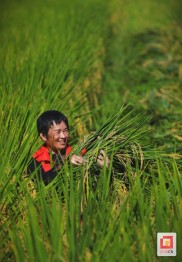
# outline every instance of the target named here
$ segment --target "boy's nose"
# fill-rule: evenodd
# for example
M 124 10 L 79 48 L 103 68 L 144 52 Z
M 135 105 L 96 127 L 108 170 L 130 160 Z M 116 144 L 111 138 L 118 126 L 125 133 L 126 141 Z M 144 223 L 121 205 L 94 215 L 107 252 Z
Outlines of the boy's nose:
M 60 138 L 65 138 L 65 136 L 64 132 L 60 132 Z

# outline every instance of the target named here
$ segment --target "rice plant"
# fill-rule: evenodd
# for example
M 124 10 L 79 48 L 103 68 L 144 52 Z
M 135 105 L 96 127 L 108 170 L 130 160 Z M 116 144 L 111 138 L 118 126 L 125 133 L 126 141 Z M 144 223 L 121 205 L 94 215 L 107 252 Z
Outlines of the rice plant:
M 180 10 L 180 4 L 176 1 L 159 1 L 149 1 L 145 6 L 145 11 L 141 7 L 143 2 L 139 0 L 137 6 L 130 1 L 126 1 L 126 6 L 122 5 L 123 8 L 117 9 L 116 16 L 117 17 L 111 25 L 111 32 L 115 41 L 111 41 L 108 50 L 105 64 L 107 72 L 105 83 L 107 87 L 104 91 L 109 97 L 110 89 L 114 86 L 110 99 L 105 100 L 108 105 L 105 109 L 114 107 L 122 101 L 131 104 L 135 108 L 137 103 L 139 111 L 151 116 L 149 126 L 151 129 L 151 136 L 149 136 L 149 142 L 152 136 L 154 144 L 158 147 L 165 148 L 165 152 L 172 156 L 171 151 L 176 159 L 181 159 L 180 147 L 181 141 L 181 62 L 182 55 L 181 52 L 181 26 L 178 19 L 175 19 L 175 12 L 171 11 L 174 6 Z M 150 21 L 148 21 L 148 16 L 150 12 Z M 107 116 L 107 110 L 105 110 L 104 114 Z M 113 100 L 118 102 L 113 104 Z

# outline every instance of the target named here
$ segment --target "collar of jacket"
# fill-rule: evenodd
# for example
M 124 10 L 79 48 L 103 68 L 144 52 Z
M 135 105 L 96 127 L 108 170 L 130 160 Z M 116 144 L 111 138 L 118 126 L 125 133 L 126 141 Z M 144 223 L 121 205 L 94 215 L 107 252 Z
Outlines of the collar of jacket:
M 50 170 L 51 170 L 51 164 L 50 155 L 49 151 L 47 147 L 43 145 L 40 149 L 33 154 L 33 158 L 37 161 L 42 163 L 41 164 L 43 168 L 44 171 L 46 172 Z M 69 145 L 67 145 L 66 150 L 66 157 L 68 156 L 72 149 L 73 148 Z

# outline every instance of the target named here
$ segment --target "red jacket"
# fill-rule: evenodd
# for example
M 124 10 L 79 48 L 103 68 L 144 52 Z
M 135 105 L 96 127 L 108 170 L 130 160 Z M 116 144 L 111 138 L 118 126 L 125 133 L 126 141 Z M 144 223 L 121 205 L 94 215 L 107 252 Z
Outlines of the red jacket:
M 33 158 L 37 161 L 40 162 L 45 173 L 46 172 L 48 171 L 51 170 L 51 162 L 49 150 L 46 146 L 43 145 L 40 149 L 33 154 Z M 67 145 L 66 152 L 66 157 L 68 156 L 72 149 L 73 148 L 69 145 Z

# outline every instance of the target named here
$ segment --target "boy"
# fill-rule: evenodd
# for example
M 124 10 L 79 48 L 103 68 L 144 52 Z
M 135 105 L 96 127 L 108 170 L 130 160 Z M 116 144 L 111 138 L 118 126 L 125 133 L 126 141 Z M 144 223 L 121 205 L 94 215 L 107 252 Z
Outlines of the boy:
M 38 177 L 43 180 L 44 184 L 46 185 L 52 181 L 57 175 L 57 171 L 64 165 L 64 162 L 72 150 L 72 147 L 68 144 L 69 134 L 69 126 L 67 117 L 62 113 L 58 111 L 54 110 L 50 110 L 45 112 L 41 114 L 37 120 L 37 128 L 39 136 L 43 140 L 44 144 L 39 150 L 34 153 L 32 158 L 28 166 L 27 172 L 30 174 L 36 170 L 38 171 Z M 74 165 L 78 166 L 84 164 L 85 160 L 83 156 L 79 155 L 72 154 L 70 158 L 70 162 Z M 107 166 L 109 165 L 109 160 L 102 149 L 97 160 L 98 165 L 103 166 L 105 161 Z

